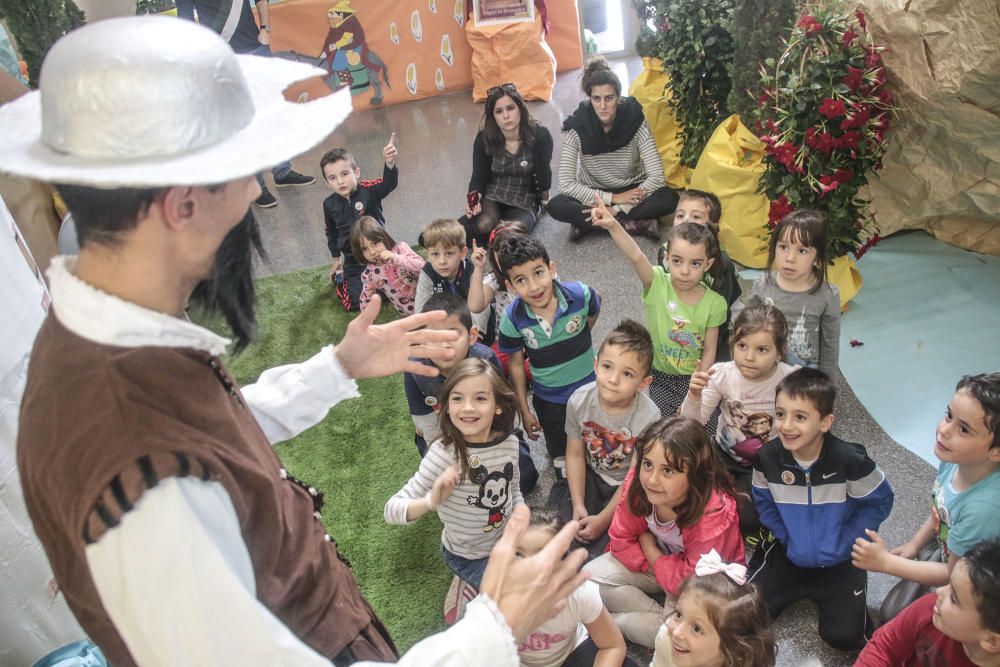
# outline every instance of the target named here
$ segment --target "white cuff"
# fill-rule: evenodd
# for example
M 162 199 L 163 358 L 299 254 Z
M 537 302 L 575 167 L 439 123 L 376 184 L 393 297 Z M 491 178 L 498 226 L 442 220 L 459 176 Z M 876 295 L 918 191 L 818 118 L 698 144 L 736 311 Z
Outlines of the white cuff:
M 478 625 L 489 623 L 497 626 L 498 633 L 487 633 L 490 637 L 495 639 L 504 646 L 492 647 L 497 650 L 503 650 L 508 662 L 497 662 L 496 664 L 520 665 L 517 645 L 512 630 L 508 624 L 506 619 L 495 603 L 488 595 L 481 593 L 467 606 L 465 618 L 475 619 Z M 486 652 L 485 654 L 499 657 L 496 653 Z M 481 638 L 488 635 L 480 634 Z
M 318 394 L 325 396 L 334 403 L 360 396 L 356 382 L 343 368 L 336 356 L 334 345 L 327 345 L 319 353 L 304 363 L 303 373 L 308 383 L 313 386 Z M 310 363 L 317 359 L 315 367 Z

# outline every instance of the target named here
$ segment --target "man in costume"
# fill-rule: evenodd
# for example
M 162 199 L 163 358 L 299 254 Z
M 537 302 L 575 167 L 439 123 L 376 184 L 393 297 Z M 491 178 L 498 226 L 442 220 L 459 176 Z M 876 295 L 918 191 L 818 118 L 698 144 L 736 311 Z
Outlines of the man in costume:
M 191 22 L 149 16 L 101 21 L 72 32 L 51 47 L 42 69 L 40 90 L 0 108 L 0 170 L 56 183 L 77 223 L 81 254 L 54 259 L 49 274 L 53 302 L 33 348 L 18 435 L 18 466 L 30 516 L 67 602 L 86 631 L 114 665 L 345 664 L 396 660 L 395 648 L 320 521 L 321 493 L 287 473 L 271 446 L 319 422 L 336 402 L 358 395 L 354 379 L 400 372 L 435 372 L 410 356 L 443 359 L 452 353 L 438 344 L 456 336 L 422 327 L 445 317 L 441 311 L 374 326 L 378 301 L 351 323 L 343 339 L 305 361 L 265 371 L 256 384 L 240 389 L 220 360 L 229 341 L 186 319 L 186 308 L 198 305 L 222 313 L 235 333 L 237 350 L 247 343 L 254 329 L 252 259 L 261 242 L 249 205 L 259 193 L 255 172 L 314 147 L 350 112 L 347 92 L 298 105 L 284 101 L 281 90 L 320 71 L 303 64 L 236 54 L 214 33 Z M 558 608 L 581 580 L 582 551 L 562 560 L 574 527 L 536 557 L 517 561 L 513 554 L 528 512 L 514 515 L 484 577 L 482 592 L 459 624 L 412 647 L 400 665 L 474 665 L 487 655 L 491 665 L 517 665 L 517 643 Z

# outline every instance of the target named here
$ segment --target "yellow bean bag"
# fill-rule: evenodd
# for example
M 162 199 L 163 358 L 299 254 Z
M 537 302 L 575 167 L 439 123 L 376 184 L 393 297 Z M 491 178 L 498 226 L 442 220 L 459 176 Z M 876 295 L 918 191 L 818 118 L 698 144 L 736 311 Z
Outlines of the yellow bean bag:
M 740 122 L 739 116 L 734 114 L 721 123 L 709 140 L 691 176 L 690 187 L 713 193 L 719 198 L 722 205 L 722 215 L 720 227 L 720 242 L 733 260 L 747 267 L 764 268 L 767 257 L 767 239 L 765 226 L 768 220 L 769 202 L 765 195 L 757 192 L 757 184 L 764 171 L 763 161 L 765 146 L 755 135 Z
M 720 243 L 733 260 L 747 267 L 765 268 L 767 259 L 767 247 L 769 239 L 766 229 L 770 204 L 766 196 L 757 192 L 757 185 L 764 171 L 763 158 L 766 146 L 740 122 L 739 116 L 734 114 L 721 123 L 709 140 L 691 176 L 690 187 L 714 193 L 722 203 L 722 215 L 720 227 Z M 828 280 L 839 288 L 842 310 L 858 292 L 862 284 L 862 277 L 851 257 L 843 256 L 832 262 L 828 268 Z
M 634 81 L 629 90 L 629 95 L 637 99 L 642 106 L 645 117 L 656 142 L 663 166 L 665 179 L 668 186 L 674 189 L 686 189 L 690 170 L 680 165 L 679 156 L 683 145 L 675 117 L 668 104 L 669 96 L 666 86 L 670 77 L 662 68 L 662 62 L 659 58 L 643 57 L 644 69 Z

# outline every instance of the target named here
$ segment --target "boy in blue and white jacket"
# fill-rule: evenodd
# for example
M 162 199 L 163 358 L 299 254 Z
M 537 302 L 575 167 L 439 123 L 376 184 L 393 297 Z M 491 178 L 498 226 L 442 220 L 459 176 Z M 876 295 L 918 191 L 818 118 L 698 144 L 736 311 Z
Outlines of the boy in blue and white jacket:
M 813 599 L 819 607 L 819 636 L 831 646 L 843 650 L 860 650 L 874 629 L 866 607 L 867 573 L 853 566 L 850 555 L 855 539 L 865 535 L 865 529 L 876 530 L 890 513 L 894 494 L 881 469 L 869 458 L 863 446 L 843 441 L 830 434 L 836 390 L 833 381 L 819 369 L 803 368 L 788 375 L 776 388 L 775 424 L 779 437 L 765 444 L 758 453 L 752 477 L 754 501 L 762 524 L 774 537 L 761 542 L 749 564 L 750 578 L 760 587 L 774 619 L 788 606 L 802 599 Z

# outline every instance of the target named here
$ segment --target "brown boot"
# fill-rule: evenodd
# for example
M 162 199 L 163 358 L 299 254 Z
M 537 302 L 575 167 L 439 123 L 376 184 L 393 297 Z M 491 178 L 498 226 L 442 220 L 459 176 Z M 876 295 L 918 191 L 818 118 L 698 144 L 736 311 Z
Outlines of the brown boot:
M 658 220 L 654 219 L 639 219 L 637 220 L 626 220 L 621 222 L 623 227 L 631 236 L 642 236 L 657 241 L 661 240 L 658 227 Z
M 571 242 L 575 243 L 581 240 L 585 236 L 595 229 L 590 223 L 585 225 L 571 225 L 571 229 L 569 238 Z

